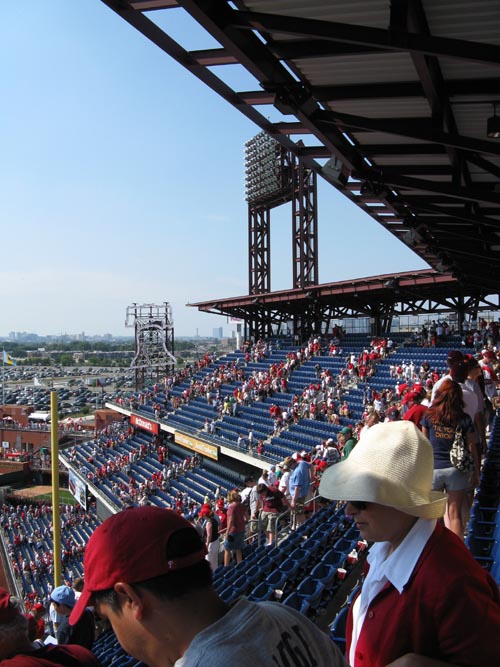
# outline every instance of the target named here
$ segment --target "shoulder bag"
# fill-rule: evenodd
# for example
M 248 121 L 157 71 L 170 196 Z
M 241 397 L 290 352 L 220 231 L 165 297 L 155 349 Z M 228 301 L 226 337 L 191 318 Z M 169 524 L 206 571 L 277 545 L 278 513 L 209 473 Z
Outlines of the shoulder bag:
M 469 473 L 474 472 L 474 459 L 465 442 L 461 426 L 462 425 L 458 424 L 455 431 L 454 441 L 453 442 L 450 451 L 450 461 L 453 466 L 462 472 Z

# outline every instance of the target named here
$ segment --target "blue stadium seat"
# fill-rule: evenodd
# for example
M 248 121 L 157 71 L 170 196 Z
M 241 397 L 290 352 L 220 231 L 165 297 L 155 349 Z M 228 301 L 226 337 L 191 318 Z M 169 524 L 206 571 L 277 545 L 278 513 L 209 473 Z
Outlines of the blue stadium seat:
M 258 602 L 268 601 L 274 598 L 275 588 L 271 585 L 265 581 L 260 583 L 247 595 L 248 599 Z
M 344 654 L 346 649 L 346 625 L 348 613 L 348 607 L 345 606 L 340 609 L 331 626 L 330 627 L 330 637 Z
M 307 600 L 297 594 L 297 592 L 293 592 L 283 600 L 283 604 L 291 607 L 303 614 L 307 614 L 308 608 L 309 606 Z

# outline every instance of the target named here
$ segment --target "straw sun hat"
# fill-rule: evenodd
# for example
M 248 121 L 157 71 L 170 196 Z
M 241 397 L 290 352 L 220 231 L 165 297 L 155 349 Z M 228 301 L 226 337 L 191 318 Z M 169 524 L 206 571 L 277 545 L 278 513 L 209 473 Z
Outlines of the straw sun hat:
M 354 448 L 347 459 L 328 468 L 322 476 L 319 489 L 320 495 L 328 499 L 371 502 L 392 507 L 410 515 L 430 519 L 442 517 L 447 503 L 445 494 L 431 490 L 433 477 L 433 451 L 430 442 L 411 421 L 398 421 L 378 424 L 371 427 Z

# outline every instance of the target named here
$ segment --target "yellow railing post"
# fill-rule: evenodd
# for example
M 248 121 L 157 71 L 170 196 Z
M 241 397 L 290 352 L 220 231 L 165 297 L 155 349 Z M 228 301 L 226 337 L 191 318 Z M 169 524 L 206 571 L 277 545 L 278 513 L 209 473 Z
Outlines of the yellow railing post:
M 61 585 L 62 569 L 60 522 L 59 476 L 59 468 L 58 453 L 59 447 L 58 418 L 58 396 L 57 391 L 51 391 L 50 395 L 51 399 L 51 458 L 52 480 L 52 514 L 54 573 L 54 587 Z

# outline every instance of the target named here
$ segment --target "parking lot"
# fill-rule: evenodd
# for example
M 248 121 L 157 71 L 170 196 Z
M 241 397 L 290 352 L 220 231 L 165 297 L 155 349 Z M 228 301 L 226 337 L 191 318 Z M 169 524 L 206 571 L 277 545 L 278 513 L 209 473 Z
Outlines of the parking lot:
M 50 392 L 56 390 L 58 395 L 58 411 L 60 417 L 72 416 L 86 413 L 103 406 L 105 402 L 130 393 L 134 387 L 134 372 L 113 368 L 53 367 L 23 367 L 5 370 L 5 404 L 28 405 L 41 412 L 50 410 Z

